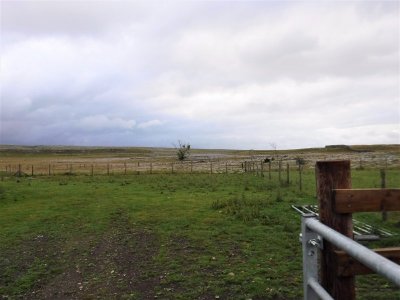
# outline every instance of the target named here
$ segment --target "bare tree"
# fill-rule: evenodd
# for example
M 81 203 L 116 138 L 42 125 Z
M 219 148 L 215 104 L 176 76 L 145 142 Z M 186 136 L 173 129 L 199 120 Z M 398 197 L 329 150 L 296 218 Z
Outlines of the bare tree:
M 177 152 L 176 152 L 178 159 L 178 160 L 182 161 L 186 159 L 189 156 L 191 147 L 189 143 L 183 143 L 179 140 L 177 145 L 174 144 L 175 148 Z
M 277 160 L 279 157 L 277 149 L 277 144 L 273 142 L 271 142 L 270 145 L 271 147 L 274 151 L 274 155 Z

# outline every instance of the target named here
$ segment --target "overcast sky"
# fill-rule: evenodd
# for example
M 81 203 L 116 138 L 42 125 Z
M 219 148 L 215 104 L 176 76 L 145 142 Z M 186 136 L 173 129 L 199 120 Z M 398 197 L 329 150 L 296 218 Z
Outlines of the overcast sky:
M 129 146 L 171 146 L 179 140 L 189 142 L 196 148 L 270 149 L 273 143 L 280 149 L 322 146 L 329 144 L 357 144 L 400 143 L 400 20 L 399 1 L 372 2 L 280 1 L 1 1 L 1 115 L 0 144 L 30 144 Z

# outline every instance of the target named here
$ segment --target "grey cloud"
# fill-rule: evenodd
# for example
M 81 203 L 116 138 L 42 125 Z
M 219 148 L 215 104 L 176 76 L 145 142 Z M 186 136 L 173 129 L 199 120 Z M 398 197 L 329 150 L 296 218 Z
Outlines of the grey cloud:
M 149 7 L 139 2 L 117 1 L 48 1 L 2 1 L 1 4 L 2 29 L 7 32 L 18 33 L 24 35 L 55 35 L 59 34 L 76 35 L 88 35 L 101 33 L 107 30 L 111 27 L 117 27 L 127 22 L 133 23 L 143 21 L 143 17 L 149 12 Z
M 170 146 L 170 142 L 180 139 L 205 147 L 266 148 L 272 140 L 282 147 L 310 146 L 336 142 L 341 143 L 398 141 L 399 112 L 392 108 L 399 106 L 399 45 L 398 6 L 391 3 L 283 2 L 139 2 L 45 1 L 19 2 L 3 1 L 1 34 L 3 39 L 1 70 L 1 120 L 0 137 L 2 143 L 36 143 Z

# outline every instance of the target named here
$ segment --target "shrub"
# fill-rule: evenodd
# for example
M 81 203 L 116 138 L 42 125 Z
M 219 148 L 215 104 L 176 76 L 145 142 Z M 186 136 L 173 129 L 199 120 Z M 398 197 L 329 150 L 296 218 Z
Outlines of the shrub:
M 182 141 L 178 141 L 178 146 L 175 146 L 176 150 L 177 150 L 177 154 L 178 160 L 182 161 L 186 159 L 189 156 L 191 147 L 190 144 L 186 144 L 181 142 Z

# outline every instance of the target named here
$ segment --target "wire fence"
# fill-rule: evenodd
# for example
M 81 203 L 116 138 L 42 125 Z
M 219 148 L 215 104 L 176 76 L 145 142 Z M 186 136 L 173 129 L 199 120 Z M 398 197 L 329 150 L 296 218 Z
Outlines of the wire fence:
M 12 176 L 30 176 L 73 175 L 118 175 L 147 174 L 162 174 L 185 173 L 240 173 L 253 171 L 261 169 L 262 162 L 253 163 L 251 169 L 246 162 L 193 162 L 156 162 L 143 161 L 131 163 L 76 163 L 24 164 L 3 164 L 0 168 L 2 174 Z
M 272 172 L 277 172 L 281 181 L 286 180 L 291 172 L 295 171 L 301 174 L 304 168 L 310 169 L 314 168 L 314 162 L 309 160 L 288 159 L 272 160 L 253 160 L 201 160 L 175 161 L 152 161 L 148 160 L 144 161 L 114 162 L 53 162 L 47 163 L 43 162 L 35 163 L 0 163 L 0 174 L 7 176 L 35 176 L 68 175 L 117 175 L 150 174 L 199 173 L 219 174 L 224 173 L 249 173 L 262 174 L 270 177 Z M 361 163 L 358 159 L 352 162 L 352 167 L 356 169 L 373 168 L 384 168 L 391 167 L 387 161 L 378 160 Z

